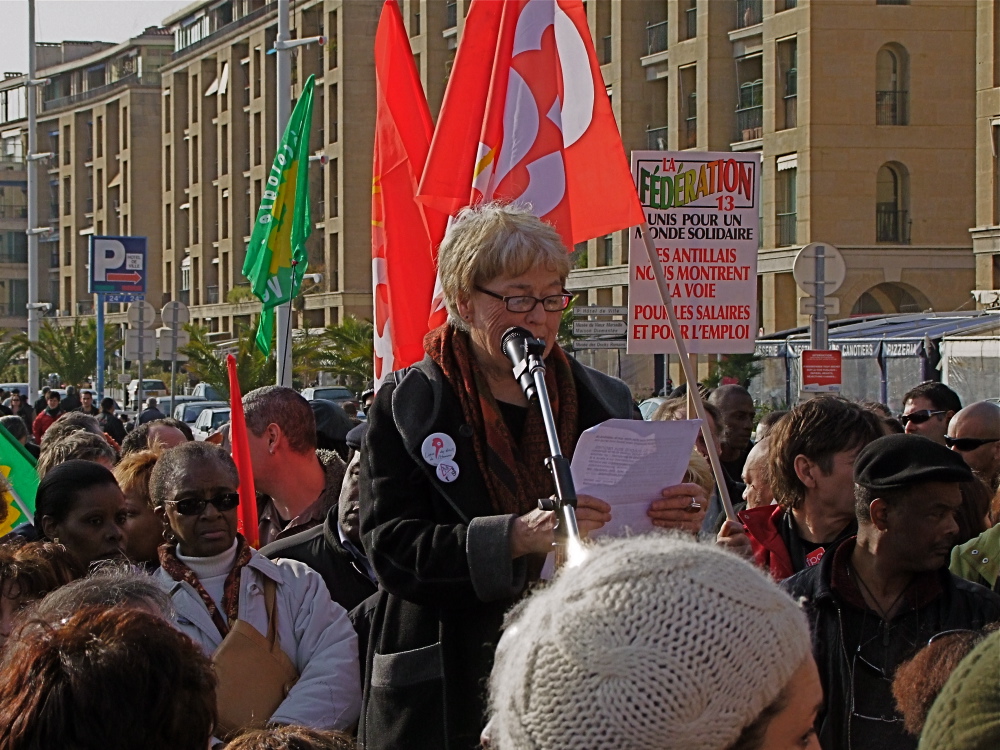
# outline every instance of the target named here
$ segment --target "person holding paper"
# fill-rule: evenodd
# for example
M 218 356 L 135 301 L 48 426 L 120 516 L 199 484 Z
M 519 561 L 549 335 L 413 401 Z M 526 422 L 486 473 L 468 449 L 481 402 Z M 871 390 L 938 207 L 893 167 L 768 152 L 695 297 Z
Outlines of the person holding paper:
M 546 553 L 552 550 L 554 515 L 538 510 L 537 501 L 555 490 L 544 460 L 550 454 L 539 407 L 529 404 L 501 347 L 501 336 L 511 326 L 521 326 L 546 343 L 547 386 L 563 453 L 571 458 L 581 432 L 611 418 L 631 419 L 634 405 L 627 385 L 568 358 L 556 342 L 561 316 L 573 297 L 564 287 L 571 263 L 557 232 L 522 208 L 490 204 L 462 211 L 439 249 L 438 270 L 449 322 L 426 335 L 424 360 L 385 379 L 372 405 L 361 460 L 361 528 L 363 543 L 382 589 L 372 617 L 365 696 L 359 739 L 365 749 L 478 748 L 485 706 L 484 687 L 505 613 L 539 576 Z M 695 501 L 704 504 L 704 492 L 695 484 L 683 484 L 650 505 L 654 523 L 697 531 L 703 515 L 684 511 Z M 611 519 L 607 503 L 581 494 L 576 512 L 581 533 L 593 531 Z

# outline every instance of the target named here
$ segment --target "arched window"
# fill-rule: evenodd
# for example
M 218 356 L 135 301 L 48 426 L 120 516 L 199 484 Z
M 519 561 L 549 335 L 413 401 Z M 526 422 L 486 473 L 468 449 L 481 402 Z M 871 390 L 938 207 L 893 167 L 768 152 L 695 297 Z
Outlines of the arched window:
M 901 244 L 909 244 L 910 240 L 909 234 L 910 220 L 908 213 L 908 173 L 902 164 L 893 162 L 884 164 L 878 170 L 876 182 L 876 241 Z
M 908 55 L 905 48 L 897 44 L 887 44 L 879 50 L 876 57 L 876 125 L 908 125 Z
M 916 313 L 926 310 L 930 307 L 929 299 L 919 290 L 907 284 L 885 282 L 870 288 L 859 297 L 852 308 L 851 315 L 874 315 L 892 313 Z

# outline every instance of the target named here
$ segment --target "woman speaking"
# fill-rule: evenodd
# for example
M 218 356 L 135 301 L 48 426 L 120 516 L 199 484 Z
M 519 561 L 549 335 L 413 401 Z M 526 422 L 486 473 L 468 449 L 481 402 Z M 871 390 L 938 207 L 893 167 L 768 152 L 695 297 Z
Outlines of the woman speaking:
M 554 539 L 555 513 L 538 510 L 538 499 L 552 495 L 555 487 L 543 460 L 550 455 L 540 408 L 529 404 L 500 345 L 503 333 L 518 325 L 545 342 L 546 382 L 563 453 L 570 458 L 581 432 L 610 418 L 631 418 L 633 402 L 627 385 L 570 359 L 555 343 L 561 316 L 572 299 L 564 287 L 571 265 L 557 231 L 521 208 L 492 204 L 465 210 L 452 225 L 438 253 L 438 269 L 449 322 L 425 336 L 425 360 L 386 379 L 372 407 L 362 457 L 361 525 L 364 543 L 382 588 L 373 613 L 359 741 L 364 748 L 477 748 L 485 714 L 485 686 L 505 612 L 537 578 Z M 698 532 L 707 500 L 698 485 L 686 484 L 668 488 L 651 504 L 649 514 L 655 525 Z M 610 521 L 610 507 L 594 497 L 579 496 L 577 510 L 579 529 L 584 535 Z

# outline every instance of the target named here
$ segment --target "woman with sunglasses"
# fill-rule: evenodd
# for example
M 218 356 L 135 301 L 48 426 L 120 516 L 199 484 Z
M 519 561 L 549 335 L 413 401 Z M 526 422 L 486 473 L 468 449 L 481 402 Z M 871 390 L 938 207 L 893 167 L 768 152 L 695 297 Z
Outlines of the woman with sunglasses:
M 288 560 L 269 560 L 250 547 L 237 528 L 237 516 L 239 475 L 231 456 L 220 448 L 203 442 L 190 442 L 167 451 L 158 459 L 150 478 L 150 493 L 156 514 L 167 522 L 173 540 L 160 547 L 160 569 L 153 575 L 173 599 L 177 614 L 175 625 L 212 656 L 238 618 L 265 635 L 269 624 L 264 589 L 276 584 L 277 643 L 300 675 L 268 723 L 299 724 L 320 729 L 347 729 L 355 723 L 360 712 L 361 696 L 356 636 L 344 609 L 332 602 L 321 576 L 301 563 Z
M 570 457 L 582 431 L 611 418 L 631 418 L 633 405 L 627 385 L 568 358 L 556 342 L 561 319 L 573 296 L 564 288 L 570 269 L 568 253 L 556 231 L 521 207 L 490 204 L 463 211 L 452 224 L 438 254 L 438 272 L 449 321 L 424 337 L 424 360 L 385 379 L 372 406 L 361 456 L 361 533 L 381 588 L 372 616 L 367 662 L 366 704 L 358 737 L 368 750 L 478 747 L 485 708 L 485 686 L 504 613 L 538 577 L 553 542 L 554 513 L 538 510 L 538 501 L 555 493 L 545 459 L 550 455 L 540 408 L 527 400 L 500 342 L 508 328 L 519 326 L 544 343 L 545 376 L 562 452 Z M 697 484 L 681 484 L 650 503 L 652 522 L 694 534 L 700 529 L 708 499 Z M 579 496 L 576 516 L 582 532 L 592 531 L 610 520 L 610 507 L 596 498 Z

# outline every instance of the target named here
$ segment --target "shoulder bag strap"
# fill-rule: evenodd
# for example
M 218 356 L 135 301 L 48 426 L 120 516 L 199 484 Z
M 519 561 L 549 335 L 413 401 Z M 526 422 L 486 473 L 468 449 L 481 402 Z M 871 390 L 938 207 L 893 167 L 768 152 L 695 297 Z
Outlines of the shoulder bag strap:
M 277 585 L 275 581 L 266 576 L 263 585 L 265 601 L 265 605 L 268 621 L 268 626 L 267 639 L 273 652 L 276 644 L 277 627 L 276 602 L 276 591 Z

